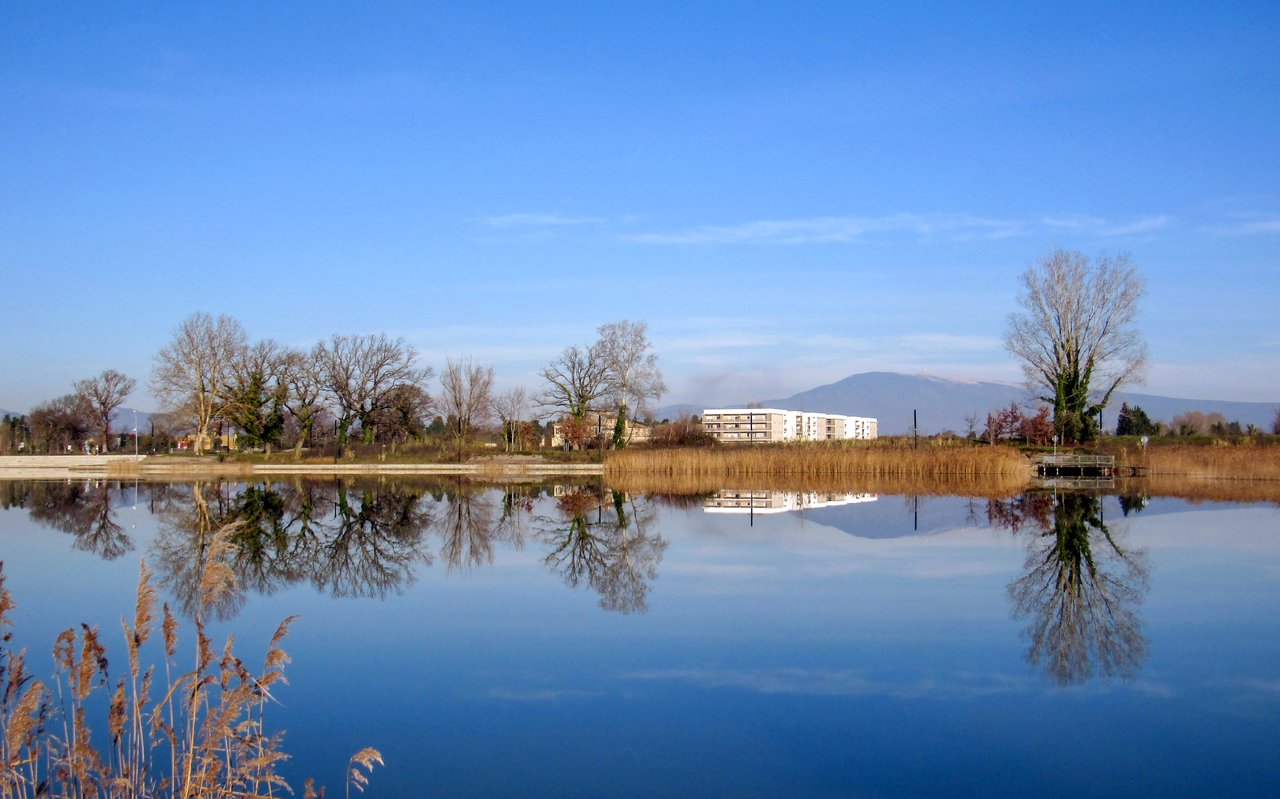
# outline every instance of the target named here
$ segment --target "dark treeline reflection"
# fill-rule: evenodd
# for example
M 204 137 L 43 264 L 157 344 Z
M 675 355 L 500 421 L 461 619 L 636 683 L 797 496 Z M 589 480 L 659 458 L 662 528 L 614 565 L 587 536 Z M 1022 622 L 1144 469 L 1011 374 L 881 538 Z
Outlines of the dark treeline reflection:
M 140 489 L 137 483 L 102 479 L 50 482 L 0 481 L 0 508 L 25 508 L 33 520 L 74 536 L 73 547 L 112 560 L 133 550 L 134 542 L 116 518 L 115 509 L 126 502 L 136 502 Z
M 1024 632 L 1029 642 L 1027 660 L 1060 684 L 1079 684 L 1096 675 L 1133 678 L 1141 668 L 1148 652 L 1139 610 L 1149 585 L 1145 550 L 1124 549 L 1104 518 L 1101 497 L 1078 493 L 1048 494 L 1038 493 L 989 502 L 990 522 L 1027 536 L 1028 552 L 1023 575 L 1008 584 L 1008 593 L 1015 617 L 1029 620 Z
M 556 500 L 556 518 L 544 517 L 538 519 L 538 536 L 549 549 L 543 561 L 569 585 L 575 587 L 584 582 L 600 595 L 600 606 L 608 610 L 626 613 L 646 611 L 649 582 L 657 578 L 657 570 L 668 542 L 648 529 L 656 512 L 656 502 L 650 498 L 637 498 L 596 487 L 583 487 L 568 491 Z
M 227 538 L 229 564 L 238 578 L 237 590 L 227 594 L 211 609 L 219 619 L 234 617 L 250 591 L 266 594 L 303 581 L 334 597 L 383 597 L 412 585 L 419 569 L 440 561 L 451 571 L 492 565 L 497 544 L 521 549 L 531 537 L 548 547 L 547 567 L 574 587 L 583 582 L 601 595 L 600 606 L 623 612 L 641 611 L 667 542 L 645 530 L 654 512 L 653 503 L 594 487 L 521 485 L 482 486 L 461 478 L 428 482 L 340 480 L 269 483 L 122 483 L 118 481 L 0 482 L 0 504 L 27 509 L 35 520 L 75 535 L 74 547 L 111 559 L 130 551 L 136 546 L 115 518 L 124 502 L 143 503 L 159 524 L 148 555 L 159 580 L 189 617 L 197 610 L 200 576 L 218 534 Z M 533 516 L 538 499 L 555 494 L 556 519 Z

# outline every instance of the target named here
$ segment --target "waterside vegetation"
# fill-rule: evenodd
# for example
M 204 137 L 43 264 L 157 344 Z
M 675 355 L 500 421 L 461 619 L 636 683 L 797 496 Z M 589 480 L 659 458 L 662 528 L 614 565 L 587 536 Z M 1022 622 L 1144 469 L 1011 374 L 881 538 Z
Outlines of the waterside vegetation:
M 179 670 L 179 622 L 166 602 L 157 620 L 157 591 L 143 562 L 132 626 L 122 618 L 128 669 L 112 681 L 105 642 L 96 627 L 70 628 L 58 635 L 53 651 L 56 672 L 49 684 L 28 673 L 24 651 L 11 648 L 13 601 L 0 571 L 0 687 L 0 795 L 17 799 L 77 797 L 269 797 L 294 793 L 277 769 L 288 756 L 282 749 L 283 732 L 269 732 L 264 717 L 291 659 L 280 645 L 295 617 L 284 619 L 269 642 L 262 669 L 255 674 L 234 652 L 231 637 L 218 652 L 206 633 L 203 610 L 215 605 L 236 585 L 236 573 L 227 563 L 236 526 L 230 524 L 213 537 L 199 581 L 199 608 L 195 614 L 194 669 Z M 374 764 L 383 764 L 379 751 L 366 747 L 351 757 L 347 769 L 347 789 L 362 790 Z M 163 655 L 147 648 L 158 621 Z M 317 797 L 325 794 L 308 778 L 302 796 Z M 93 730 L 89 714 L 105 710 L 105 723 Z

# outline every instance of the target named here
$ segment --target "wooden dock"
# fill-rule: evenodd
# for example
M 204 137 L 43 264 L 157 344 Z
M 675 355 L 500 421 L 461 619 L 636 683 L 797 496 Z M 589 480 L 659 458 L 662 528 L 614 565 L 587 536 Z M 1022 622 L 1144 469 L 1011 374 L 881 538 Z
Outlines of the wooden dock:
M 1041 455 L 1034 463 L 1036 476 L 1045 481 L 1052 481 L 1065 487 L 1075 484 L 1079 487 L 1096 487 L 1117 477 L 1128 477 L 1139 476 L 1144 473 L 1145 467 L 1126 465 L 1117 465 L 1112 455 L 1064 454 Z
M 1042 478 L 1063 478 L 1108 479 L 1113 478 L 1116 473 L 1115 457 L 1110 455 L 1054 454 L 1042 455 L 1035 463 L 1036 475 Z

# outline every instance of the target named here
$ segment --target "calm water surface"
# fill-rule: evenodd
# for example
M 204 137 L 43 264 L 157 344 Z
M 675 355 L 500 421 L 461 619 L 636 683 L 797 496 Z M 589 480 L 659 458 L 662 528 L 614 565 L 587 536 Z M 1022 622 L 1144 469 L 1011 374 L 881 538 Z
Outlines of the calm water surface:
M 15 603 L 15 645 L 28 647 L 32 672 L 51 673 L 49 650 L 58 631 L 81 621 L 99 625 L 122 665 L 118 620 L 131 613 L 140 560 L 147 560 L 168 602 L 189 613 L 206 534 L 225 521 L 242 520 L 233 562 L 242 590 L 216 608 L 218 639 L 234 633 L 240 656 L 256 662 L 280 619 L 300 613 L 285 646 L 294 660 L 269 721 L 286 732 L 292 782 L 312 774 L 340 795 L 345 759 L 362 746 L 379 747 L 388 764 L 374 773 L 367 796 L 1274 796 L 1280 793 L 1280 511 L 1269 505 L 1231 505 L 1079 494 L 1035 494 L 996 502 L 963 498 L 725 492 L 713 497 L 624 496 L 593 485 L 482 487 L 459 481 L 152 484 L 66 481 L 0 484 L 0 558 Z

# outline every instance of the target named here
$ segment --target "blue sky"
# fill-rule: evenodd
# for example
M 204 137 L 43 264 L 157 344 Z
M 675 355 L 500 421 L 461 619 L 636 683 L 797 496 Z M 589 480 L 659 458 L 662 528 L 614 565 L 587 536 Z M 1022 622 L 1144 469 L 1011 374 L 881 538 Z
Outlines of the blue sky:
M 589 342 L 602 322 L 645 319 L 671 389 L 664 402 L 731 402 L 789 394 L 863 371 L 881 369 L 1018 382 L 1021 372 L 1000 343 L 1022 269 L 1054 248 L 1131 254 L 1149 282 L 1141 324 L 1152 354 L 1148 393 L 1252 401 L 1280 401 L 1280 158 L 1280 8 L 1272 4 L 945 4 L 541 3 L 517 4 L 72 4 L 6 3 L 0 11 L 0 341 L 0 407 L 19 410 L 68 390 L 74 380 L 114 367 L 146 381 L 154 353 L 194 310 L 235 315 L 252 335 L 304 347 L 335 332 L 404 335 L 431 365 L 464 354 L 495 366 L 500 384 L 539 388 L 536 371 L 568 344 Z

